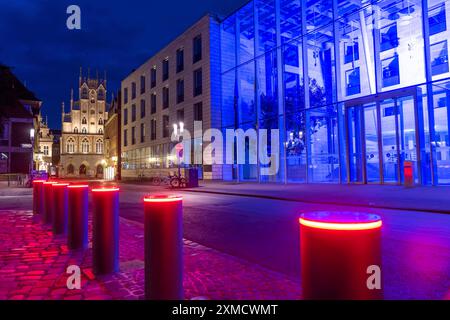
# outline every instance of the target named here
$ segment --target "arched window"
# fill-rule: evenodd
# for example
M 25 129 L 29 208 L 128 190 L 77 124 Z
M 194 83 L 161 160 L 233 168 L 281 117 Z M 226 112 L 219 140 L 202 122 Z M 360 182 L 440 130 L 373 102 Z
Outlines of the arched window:
M 89 151 L 89 142 L 87 138 L 84 138 L 82 141 L 81 145 L 82 153 L 88 153 Z
M 103 153 L 103 143 L 102 139 L 98 139 L 96 142 L 96 153 L 101 154 Z
M 103 125 L 103 121 L 101 117 L 98 122 L 99 125 Z
M 73 138 L 69 138 L 66 143 L 66 149 L 67 153 L 74 153 L 75 151 L 75 142 Z
M 84 87 L 82 90 L 81 95 L 82 95 L 82 99 L 87 99 L 88 97 L 88 92 L 87 88 Z
M 74 166 L 71 164 L 69 164 L 67 168 L 67 173 L 69 174 L 73 174 L 74 172 Z
M 76 126 L 74 129 L 74 133 L 78 133 L 78 128 Z
M 99 128 L 98 132 L 99 134 L 103 134 L 103 129 L 101 128 Z
M 98 91 L 98 95 L 97 96 L 98 100 L 104 100 L 105 94 L 104 90 L 103 89 L 99 89 Z
M 83 117 L 82 122 L 82 124 L 87 124 L 87 121 L 85 117 Z
M 85 134 L 87 133 L 87 130 L 84 126 L 82 129 L 82 133 Z

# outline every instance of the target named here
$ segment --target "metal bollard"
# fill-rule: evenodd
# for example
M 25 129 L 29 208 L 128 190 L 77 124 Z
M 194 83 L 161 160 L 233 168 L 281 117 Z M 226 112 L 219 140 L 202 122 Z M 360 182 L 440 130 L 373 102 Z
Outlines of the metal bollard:
M 68 202 L 69 206 L 68 213 L 68 245 L 69 249 L 86 249 L 88 245 L 88 185 L 68 185 Z
M 119 261 L 118 257 L 119 241 L 119 188 L 115 187 L 103 187 L 92 189 L 94 211 L 93 209 L 93 265 L 95 274 L 108 274 L 118 271 Z
M 53 190 L 52 185 L 56 183 L 57 182 L 52 181 L 48 181 L 43 183 L 44 204 L 43 209 L 43 222 L 46 224 L 52 224 L 53 218 L 53 208 L 54 204 L 53 199 Z
M 182 219 L 182 197 L 161 195 L 163 196 L 146 196 L 144 199 L 144 221 L 145 243 L 144 247 L 145 255 L 145 295 L 146 299 L 157 300 L 180 300 L 184 298 L 183 285 L 183 242 Z
M 370 287 L 367 281 L 372 274 L 367 271 L 374 267 L 381 269 L 381 228 L 382 222 L 380 217 L 374 214 L 339 212 L 314 212 L 303 214 L 300 219 L 300 240 L 301 270 L 302 284 L 304 299 L 331 299 L 335 300 L 344 299 L 382 299 L 382 289 Z
M 52 185 L 53 199 L 54 206 L 53 207 L 53 230 L 54 234 L 65 234 L 67 231 L 68 207 L 68 184 L 64 183 L 56 183 Z
M 42 185 L 47 180 L 33 180 L 33 213 L 34 215 L 38 215 L 42 213 L 41 207 L 43 202 L 43 198 Z

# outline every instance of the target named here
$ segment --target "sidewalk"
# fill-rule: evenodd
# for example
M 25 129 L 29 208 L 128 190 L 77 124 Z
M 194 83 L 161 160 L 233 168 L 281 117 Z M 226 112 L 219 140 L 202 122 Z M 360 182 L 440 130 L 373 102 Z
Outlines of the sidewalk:
M 199 188 L 184 189 L 184 191 L 242 196 L 311 203 L 357 206 L 390 209 L 396 209 L 412 211 L 424 211 L 442 213 L 450 213 L 450 186 L 428 187 L 420 187 L 406 188 L 402 186 L 378 185 L 358 185 L 336 184 L 286 184 L 260 183 L 241 183 L 206 181 L 202 181 Z
M 140 299 L 144 298 L 144 264 L 143 247 L 144 236 L 142 224 L 125 219 L 120 217 L 120 272 L 114 275 L 97 277 L 92 272 L 92 254 L 91 249 L 84 251 L 68 251 L 65 237 L 54 236 L 48 226 L 42 225 L 30 211 L 0 211 L 0 299 L 28 300 L 51 300 L 58 299 L 71 300 Z M 301 299 L 300 281 L 240 259 L 222 253 L 190 241 L 184 240 L 184 277 L 185 299 L 255 299 L 259 300 L 270 299 Z M 66 270 L 69 265 L 79 265 L 82 271 L 81 290 L 69 290 L 66 285 L 67 277 Z

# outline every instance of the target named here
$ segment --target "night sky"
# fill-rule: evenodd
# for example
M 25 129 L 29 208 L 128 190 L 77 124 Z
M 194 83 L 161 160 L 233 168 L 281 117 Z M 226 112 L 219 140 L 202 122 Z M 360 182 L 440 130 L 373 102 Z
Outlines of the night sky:
M 70 96 L 70 88 L 74 88 L 76 98 L 78 94 L 77 88 L 80 65 L 86 74 L 89 66 L 91 77 L 96 75 L 96 69 L 102 77 L 103 71 L 107 70 L 108 90 L 108 103 L 112 93 L 119 89 L 121 80 L 137 67 L 157 52 L 207 12 L 215 13 L 222 17 L 229 14 L 248 1 L 246 0 L 129 0 L 125 1 L 111 0 L 0 0 L 0 63 L 10 66 L 18 77 L 43 102 L 42 111 L 43 117 L 48 116 L 48 121 L 51 128 L 61 128 L 61 102 L 64 101 L 68 111 Z M 65 22 L 69 16 L 65 11 L 71 3 L 81 7 L 81 30 L 68 30 Z

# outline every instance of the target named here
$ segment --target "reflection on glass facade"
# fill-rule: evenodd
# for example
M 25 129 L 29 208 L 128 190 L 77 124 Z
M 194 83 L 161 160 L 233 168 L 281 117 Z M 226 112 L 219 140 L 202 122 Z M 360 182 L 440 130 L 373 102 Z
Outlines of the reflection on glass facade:
M 448 55 L 450 0 L 253 0 L 224 20 L 221 25 L 222 113 L 222 129 L 239 128 L 280 129 L 280 170 L 276 176 L 263 176 L 257 164 L 234 165 L 223 178 L 244 181 L 314 183 L 367 183 L 400 184 L 404 182 L 403 169 L 406 161 L 412 162 L 416 184 L 450 184 L 450 150 L 449 143 L 450 101 L 450 79 Z

